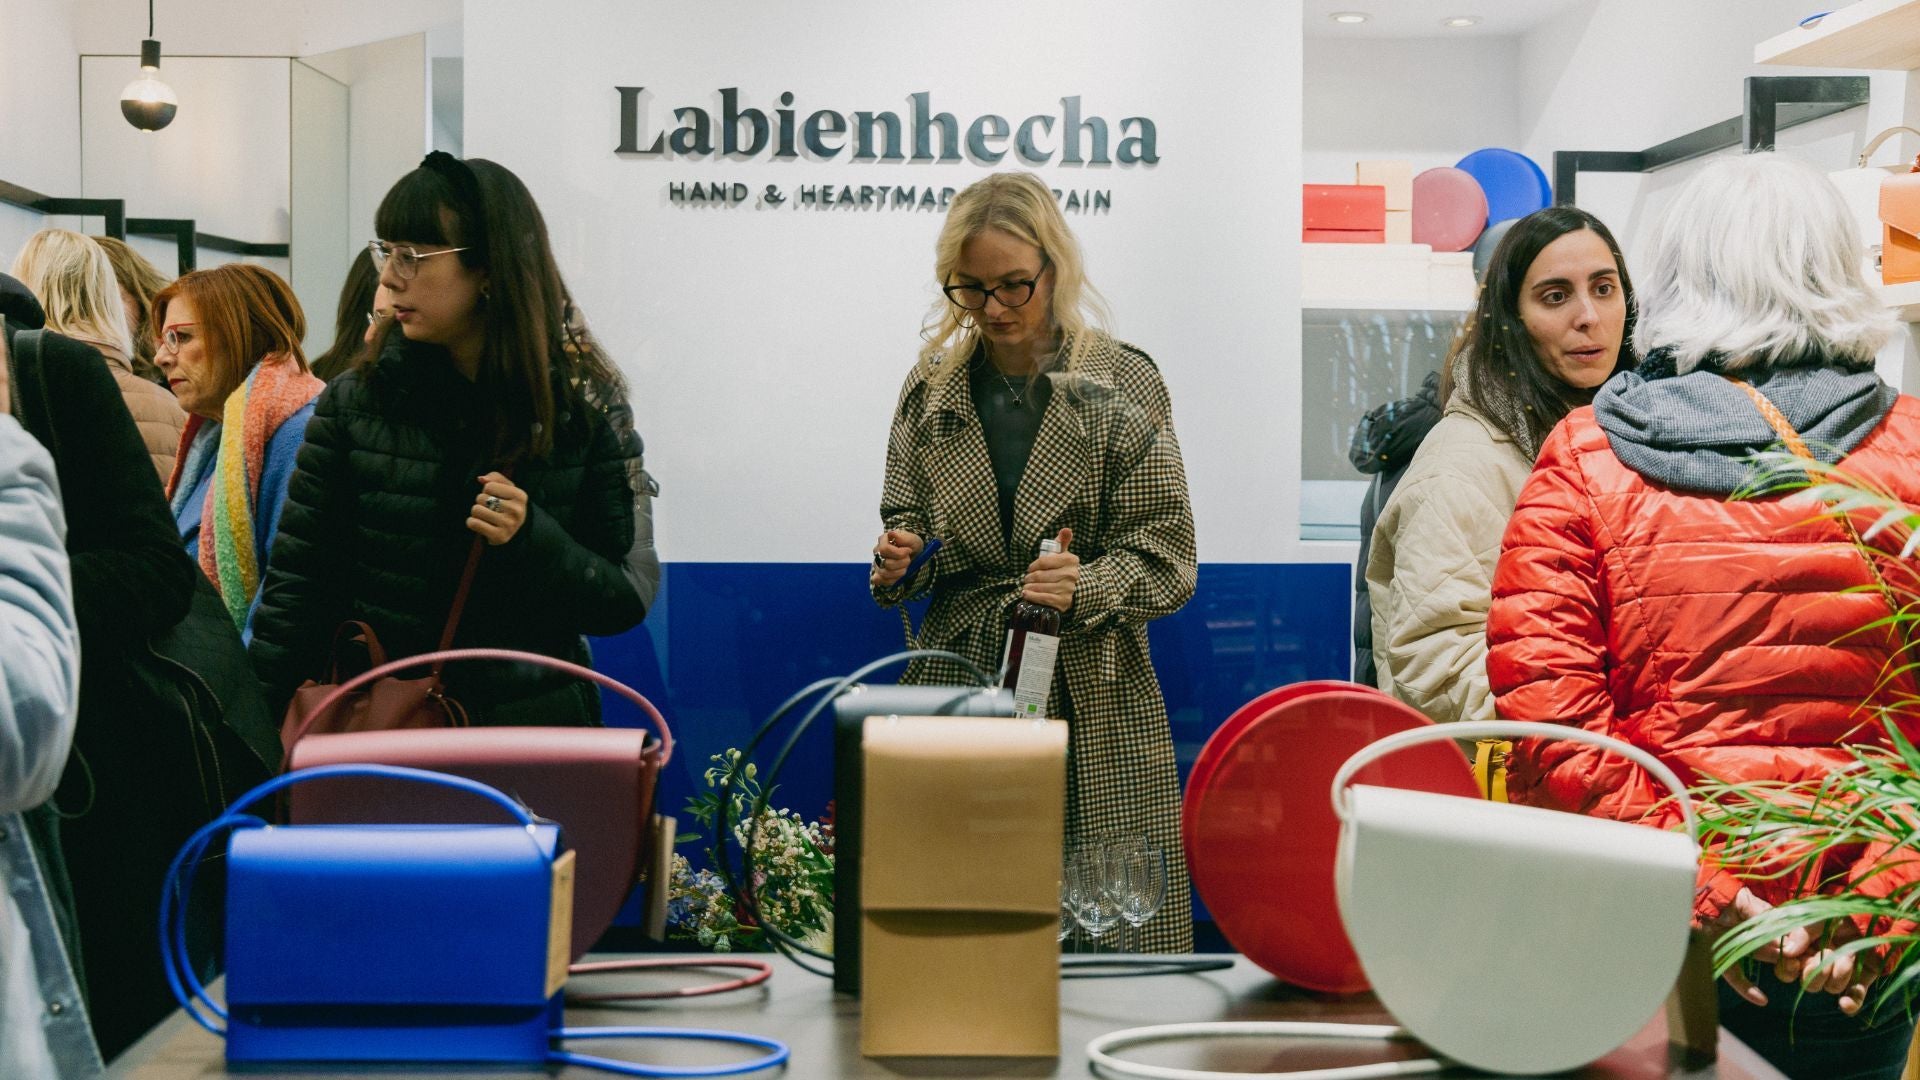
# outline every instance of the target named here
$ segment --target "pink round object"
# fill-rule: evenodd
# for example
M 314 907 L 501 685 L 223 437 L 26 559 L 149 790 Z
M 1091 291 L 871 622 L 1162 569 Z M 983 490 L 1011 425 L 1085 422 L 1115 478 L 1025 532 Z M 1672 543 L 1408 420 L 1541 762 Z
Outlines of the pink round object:
M 1436 252 L 1456 252 L 1470 249 L 1488 224 L 1489 207 L 1485 191 L 1472 175 L 1458 168 L 1440 166 L 1421 173 L 1412 181 L 1412 239 L 1414 243 L 1430 245 Z

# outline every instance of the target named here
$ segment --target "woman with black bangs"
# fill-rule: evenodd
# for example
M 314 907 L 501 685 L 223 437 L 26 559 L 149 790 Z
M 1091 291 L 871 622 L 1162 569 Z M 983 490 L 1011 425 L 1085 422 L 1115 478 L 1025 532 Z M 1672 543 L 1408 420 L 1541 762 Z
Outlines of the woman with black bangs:
M 323 677 L 334 631 L 344 621 L 366 622 L 391 657 L 414 655 L 436 648 L 478 536 L 483 543 L 454 646 L 517 649 L 588 663 L 584 634 L 615 635 L 640 623 L 660 579 L 651 526 L 651 486 L 620 376 L 590 337 L 580 332 L 539 211 L 522 181 L 497 163 L 434 152 L 390 190 L 377 211 L 372 256 L 393 309 L 361 363 L 328 385 L 308 429 L 265 580 L 251 651 L 271 704 L 282 709 L 302 680 Z M 491 664 L 449 667 L 446 686 L 475 724 L 597 724 L 599 698 L 589 685 L 540 669 Z

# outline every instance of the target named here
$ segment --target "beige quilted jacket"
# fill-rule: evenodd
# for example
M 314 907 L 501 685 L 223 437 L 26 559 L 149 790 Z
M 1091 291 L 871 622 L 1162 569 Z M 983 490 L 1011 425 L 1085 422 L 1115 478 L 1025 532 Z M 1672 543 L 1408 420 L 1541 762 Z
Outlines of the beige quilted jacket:
M 1438 722 L 1496 719 L 1485 666 L 1485 628 L 1503 532 L 1533 465 L 1519 446 L 1456 394 L 1439 423 L 1425 438 L 1375 525 L 1366 575 L 1373 602 L 1373 640 L 1379 687 Z

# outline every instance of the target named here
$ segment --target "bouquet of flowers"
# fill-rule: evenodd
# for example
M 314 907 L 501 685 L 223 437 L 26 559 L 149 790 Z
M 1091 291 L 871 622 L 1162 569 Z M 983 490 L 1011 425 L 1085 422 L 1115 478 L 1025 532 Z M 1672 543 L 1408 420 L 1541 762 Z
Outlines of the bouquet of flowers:
M 758 816 L 753 865 L 747 867 L 760 916 L 786 934 L 816 947 L 830 949 L 833 896 L 833 840 L 831 824 L 807 820 L 797 813 L 769 806 Z M 693 941 L 719 952 L 766 949 L 766 932 L 753 919 L 741 897 L 727 890 L 724 878 L 713 869 L 695 870 L 684 854 L 673 855 L 668 897 L 668 929 L 673 938 Z M 715 834 L 721 808 L 720 779 L 731 775 L 728 816 L 734 841 L 744 852 L 753 823 L 748 814 L 761 795 L 755 764 L 742 764 L 739 749 L 713 755 L 703 778 L 708 790 L 689 800 L 685 811 L 709 833 L 682 833 L 675 841 L 682 844 L 713 840 L 704 852 L 710 865 L 718 866 L 724 855 L 722 838 Z

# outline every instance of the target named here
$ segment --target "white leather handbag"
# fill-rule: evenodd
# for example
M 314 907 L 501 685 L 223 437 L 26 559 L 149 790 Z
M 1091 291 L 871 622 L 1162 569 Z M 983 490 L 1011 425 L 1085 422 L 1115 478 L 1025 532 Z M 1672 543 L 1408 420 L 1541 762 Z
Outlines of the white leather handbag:
M 1331 795 L 1343 828 L 1334 872 L 1343 921 L 1375 994 L 1402 1027 L 1253 1023 L 1169 1025 L 1112 1033 L 1088 1044 L 1089 1059 L 1110 1075 L 1175 1080 L 1207 1080 L 1244 1075 L 1146 1066 L 1119 1061 L 1111 1051 L 1145 1042 L 1223 1034 L 1418 1039 L 1439 1058 L 1283 1074 L 1299 1080 L 1351 1080 L 1430 1073 L 1455 1064 L 1506 1074 L 1547 1074 L 1586 1065 L 1625 1043 L 1658 1011 L 1678 976 L 1687 946 L 1699 857 L 1695 816 L 1678 776 L 1647 752 L 1613 738 L 1579 729 L 1531 722 L 1485 721 L 1420 727 L 1376 741 L 1349 758 L 1336 774 Z M 1437 739 L 1566 739 L 1606 749 L 1638 764 L 1675 794 L 1687 829 L 1680 832 L 1524 806 L 1352 783 L 1359 770 L 1388 753 Z M 1466 965 L 1449 958 L 1491 944 L 1498 950 L 1494 965 Z

